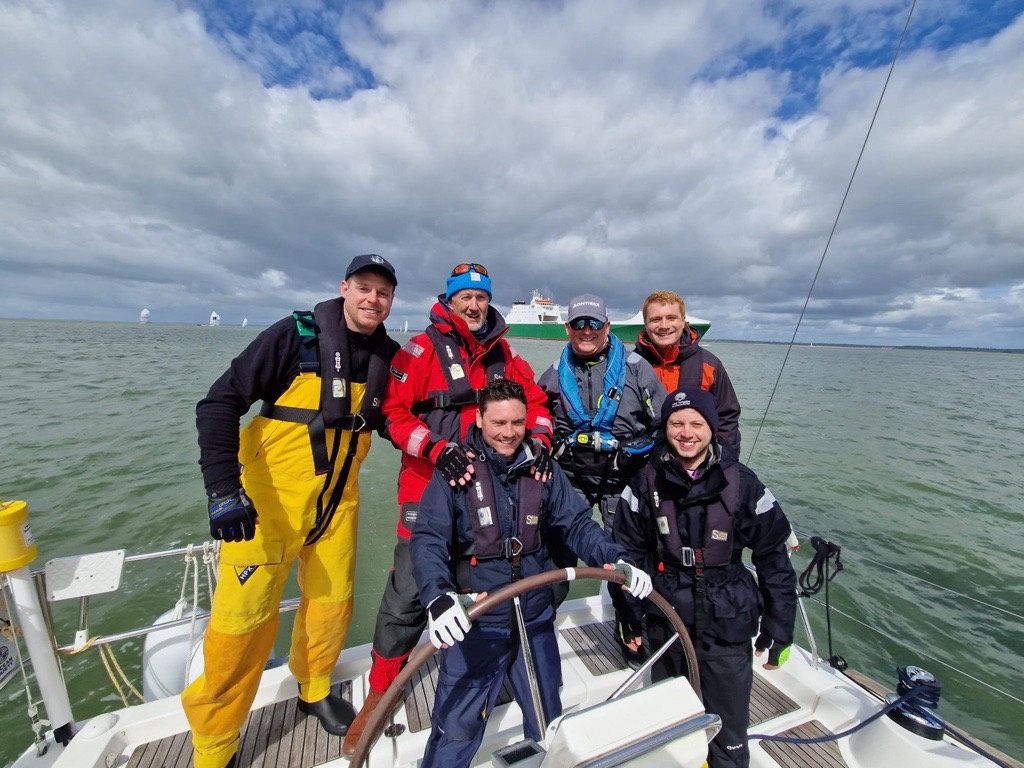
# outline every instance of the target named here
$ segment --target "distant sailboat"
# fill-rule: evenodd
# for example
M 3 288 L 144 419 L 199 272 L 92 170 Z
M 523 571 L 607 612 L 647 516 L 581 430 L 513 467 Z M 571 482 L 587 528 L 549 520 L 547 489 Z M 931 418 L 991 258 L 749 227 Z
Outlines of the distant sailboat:
M 407 333 L 408 331 L 408 324 L 409 326 L 408 320 L 406 320 L 403 327 L 403 333 Z
M 220 317 L 215 311 L 211 313 L 209 323 L 210 326 L 218 326 L 220 323 Z
M 150 311 L 145 308 L 141 310 L 139 320 L 140 324 L 145 324 L 150 322 Z
M 242 327 L 246 327 L 248 325 L 248 321 L 247 318 L 243 318 L 242 324 L 241 322 Z

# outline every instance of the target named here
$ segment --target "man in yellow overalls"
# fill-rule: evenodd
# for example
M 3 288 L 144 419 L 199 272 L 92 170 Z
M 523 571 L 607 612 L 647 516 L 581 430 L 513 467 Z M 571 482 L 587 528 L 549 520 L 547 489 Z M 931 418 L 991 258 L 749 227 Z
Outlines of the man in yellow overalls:
M 386 335 L 383 323 L 390 313 L 397 281 L 393 266 L 378 255 L 363 255 L 350 262 L 338 298 L 319 303 L 312 312 L 297 312 L 267 328 L 235 359 L 197 407 L 200 460 L 209 501 L 211 536 L 223 540 L 218 582 L 204 644 L 205 670 L 181 695 L 192 732 L 196 768 L 222 768 L 233 764 L 240 734 L 277 635 L 279 601 L 294 560 L 299 560 L 298 580 L 302 595 L 292 637 L 289 666 L 299 685 L 299 711 L 316 717 L 328 732 L 343 736 L 355 714 L 349 703 L 331 694 L 331 674 L 345 641 L 352 613 L 359 498 L 358 469 L 369 450 L 371 431 L 383 427 L 382 406 L 392 356 L 399 346 Z M 239 432 L 240 419 L 256 401 L 264 401 L 260 412 Z

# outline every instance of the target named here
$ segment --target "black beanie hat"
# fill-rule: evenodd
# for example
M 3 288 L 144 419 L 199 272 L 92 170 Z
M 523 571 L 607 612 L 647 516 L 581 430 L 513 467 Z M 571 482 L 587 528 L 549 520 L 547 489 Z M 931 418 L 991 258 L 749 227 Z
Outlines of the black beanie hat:
M 697 387 L 685 387 L 669 393 L 664 402 L 661 410 L 662 424 L 666 424 L 671 413 L 678 410 L 690 408 L 697 411 L 707 423 L 713 434 L 717 433 L 719 426 L 718 407 L 716 398 L 712 394 Z

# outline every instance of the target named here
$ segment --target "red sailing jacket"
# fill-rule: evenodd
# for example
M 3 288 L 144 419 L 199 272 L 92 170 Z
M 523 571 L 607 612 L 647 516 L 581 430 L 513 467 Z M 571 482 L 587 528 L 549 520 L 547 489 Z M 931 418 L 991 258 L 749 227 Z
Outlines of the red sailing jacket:
M 441 405 L 453 392 L 453 385 L 468 382 L 473 391 L 486 385 L 489 370 L 491 376 L 499 375 L 523 385 L 527 396 L 527 438 L 536 436 L 551 446 L 552 420 L 546 406 L 547 397 L 535 382 L 533 369 L 502 337 L 508 332 L 503 318 L 492 306 L 488 311 L 487 321 L 489 332 L 482 342 L 475 338 L 464 321 L 439 300 L 431 310 L 430 321 L 444 343 L 444 361 L 440 360 L 434 342 L 426 331 L 413 337 L 396 354 L 392 363 L 390 384 L 384 406 L 388 436 L 402 452 L 397 501 L 402 508 L 397 527 L 398 535 L 408 540 L 415 517 L 415 509 L 432 475 L 435 461 L 447 442 L 460 442 L 465 439 L 477 413 L 476 401 L 453 405 Z

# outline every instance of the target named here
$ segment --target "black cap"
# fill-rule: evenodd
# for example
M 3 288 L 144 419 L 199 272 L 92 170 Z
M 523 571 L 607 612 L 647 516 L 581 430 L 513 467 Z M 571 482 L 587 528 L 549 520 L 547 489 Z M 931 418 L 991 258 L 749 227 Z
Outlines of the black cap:
M 368 254 L 355 257 L 349 265 L 346 271 L 344 280 L 347 280 L 354 274 L 364 269 L 373 269 L 377 271 L 392 283 L 393 286 L 397 287 L 397 279 L 394 267 L 384 258 L 375 254 Z

